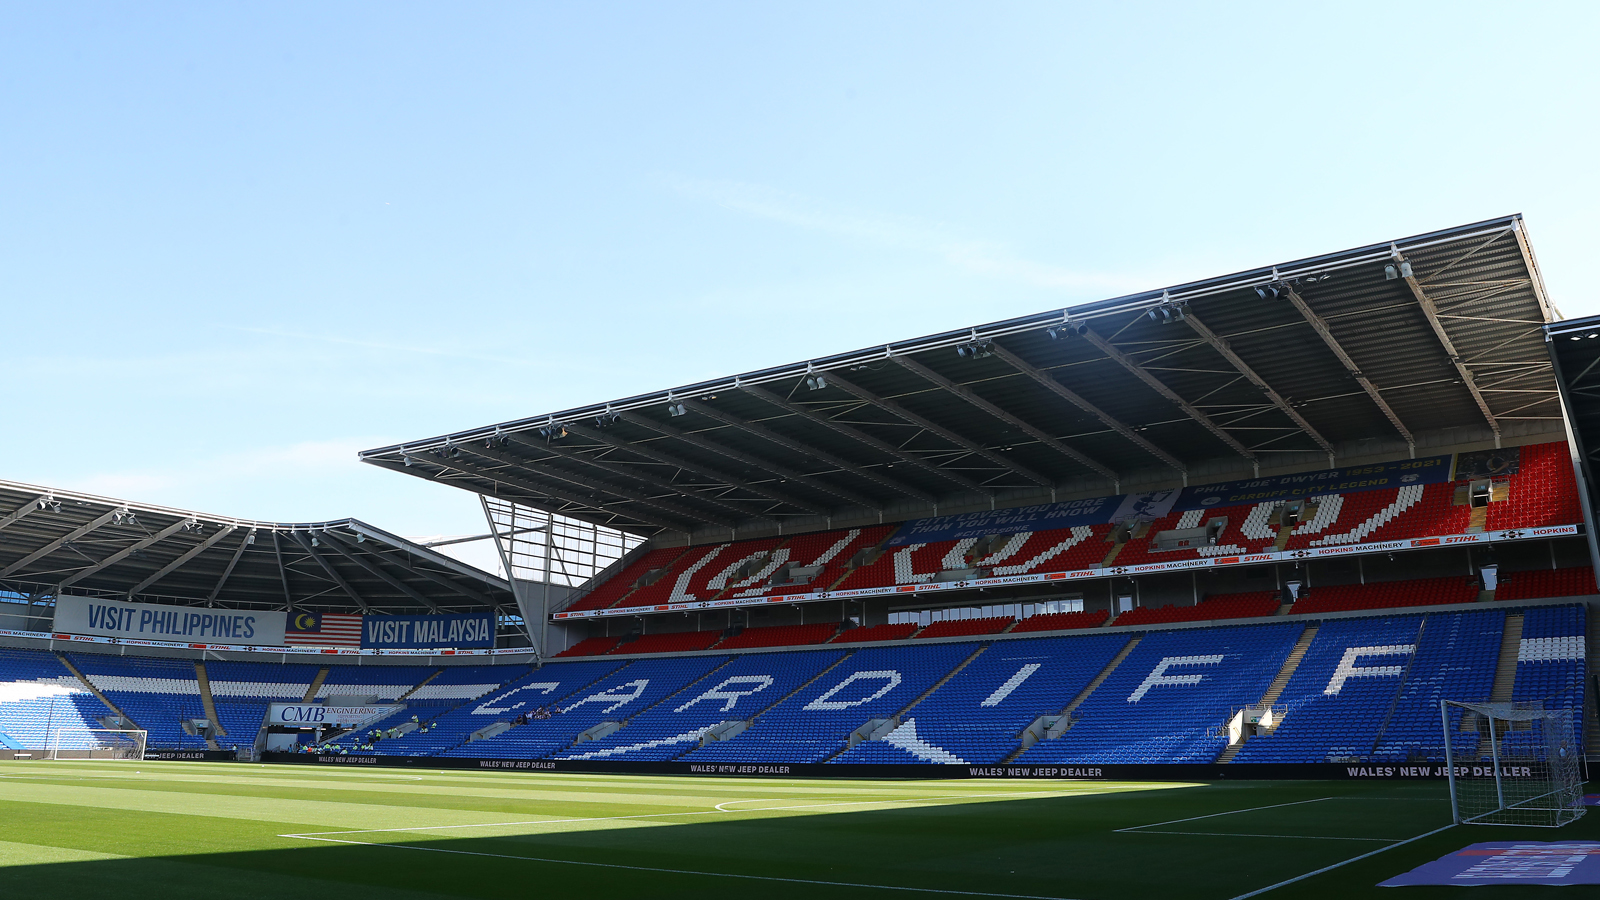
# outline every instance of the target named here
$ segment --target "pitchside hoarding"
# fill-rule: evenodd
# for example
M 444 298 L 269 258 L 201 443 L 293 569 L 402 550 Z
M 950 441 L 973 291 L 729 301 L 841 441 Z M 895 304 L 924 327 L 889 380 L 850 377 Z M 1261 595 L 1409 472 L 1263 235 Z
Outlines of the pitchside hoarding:
M 243 611 L 169 606 L 60 595 L 56 600 L 54 630 L 61 633 L 107 637 L 264 646 L 282 646 L 287 616 L 283 611 Z
M 464 649 L 493 647 L 495 635 L 495 620 L 491 612 L 469 614 L 397 616 L 366 616 L 363 620 L 361 645 L 363 649 Z

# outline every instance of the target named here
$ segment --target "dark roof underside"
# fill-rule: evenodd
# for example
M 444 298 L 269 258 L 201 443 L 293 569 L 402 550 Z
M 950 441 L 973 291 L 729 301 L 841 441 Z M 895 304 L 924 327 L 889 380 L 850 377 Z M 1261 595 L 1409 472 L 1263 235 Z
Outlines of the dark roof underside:
M 800 531 L 1231 478 L 1381 457 L 1501 437 L 1515 442 L 1561 430 L 1559 400 L 1540 328 L 1552 318 L 1520 216 L 1509 217 L 1121 298 L 363 452 L 366 462 L 600 524 L 677 541 Z
M 300 609 L 331 612 L 388 614 L 481 611 L 489 607 L 515 614 L 517 606 L 504 580 L 353 519 L 319 523 L 265 523 L 224 518 L 0 481 L 0 588 L 29 601 L 46 601 L 58 594 L 120 597 L 151 602 L 243 609 Z

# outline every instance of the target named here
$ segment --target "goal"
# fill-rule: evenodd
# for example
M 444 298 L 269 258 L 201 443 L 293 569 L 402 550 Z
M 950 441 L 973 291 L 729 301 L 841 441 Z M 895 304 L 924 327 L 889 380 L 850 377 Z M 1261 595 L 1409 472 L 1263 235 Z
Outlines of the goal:
M 144 730 L 116 729 L 95 729 L 80 727 L 63 727 L 55 729 L 51 734 L 45 756 L 48 760 L 143 760 L 148 733 Z
M 1441 715 L 1453 818 L 1456 823 L 1555 827 L 1568 824 L 1584 815 L 1578 746 L 1575 737 L 1574 712 L 1568 708 L 1547 710 L 1538 702 L 1502 702 L 1472 703 L 1441 700 Z

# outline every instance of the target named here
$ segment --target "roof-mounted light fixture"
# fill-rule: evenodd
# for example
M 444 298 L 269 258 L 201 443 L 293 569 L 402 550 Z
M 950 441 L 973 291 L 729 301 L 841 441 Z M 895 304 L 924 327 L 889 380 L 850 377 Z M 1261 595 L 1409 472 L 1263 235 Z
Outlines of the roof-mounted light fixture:
M 1182 321 L 1186 319 L 1185 309 L 1187 305 L 1186 301 L 1173 299 L 1164 293 L 1161 305 L 1151 307 L 1145 315 L 1153 321 L 1168 324 L 1174 321 Z
M 807 389 L 813 391 L 825 388 L 828 384 L 825 375 L 821 373 L 808 374 L 804 381 L 804 383 Z
M 674 402 L 667 405 L 667 411 L 671 417 L 680 417 L 686 415 L 687 411 L 682 403 Z
M 538 433 L 547 441 L 559 440 L 566 437 L 568 433 L 564 425 L 556 422 L 538 429 Z
M 1061 340 L 1071 337 L 1079 337 L 1085 335 L 1089 330 L 1087 324 L 1070 320 L 1067 320 L 1059 324 L 1047 328 L 1046 333 L 1053 339 Z
M 956 350 L 960 357 L 970 359 L 979 359 L 993 356 L 993 346 L 992 341 L 985 339 L 980 339 L 957 345 Z

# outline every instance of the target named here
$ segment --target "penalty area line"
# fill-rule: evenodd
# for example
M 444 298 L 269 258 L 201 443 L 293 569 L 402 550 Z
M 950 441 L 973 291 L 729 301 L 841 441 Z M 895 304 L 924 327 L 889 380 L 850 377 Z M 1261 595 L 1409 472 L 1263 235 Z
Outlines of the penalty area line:
M 1330 871 L 1384 852 L 1388 850 L 1426 838 L 1454 827 L 1456 822 L 1414 837 L 1393 843 L 1349 859 L 1243 894 L 1236 896 L 1231 900 L 1245 900 Z
M 373 847 L 380 847 L 554 864 L 560 864 L 643 872 L 811 885 L 822 886 L 965 896 L 1003 898 L 1007 900 L 1065 900 L 1069 899 L 1042 895 L 1026 895 L 992 892 L 985 892 L 832 881 L 661 868 L 576 860 L 534 857 L 388 843 L 347 840 L 303 835 L 282 835 L 308 840 Z

